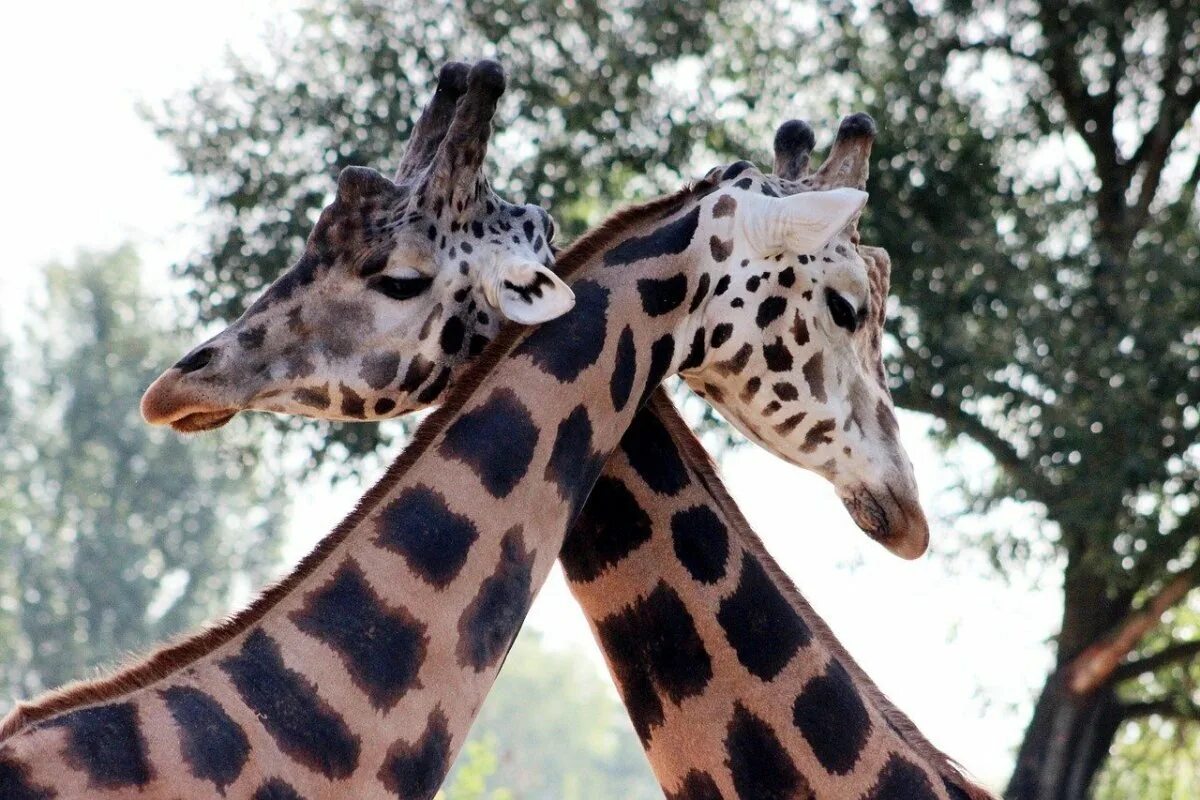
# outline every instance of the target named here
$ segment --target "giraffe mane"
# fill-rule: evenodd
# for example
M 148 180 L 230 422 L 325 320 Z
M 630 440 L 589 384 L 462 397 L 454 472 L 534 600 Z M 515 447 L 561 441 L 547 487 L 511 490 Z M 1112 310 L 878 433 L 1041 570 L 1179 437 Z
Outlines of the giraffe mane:
M 26 727 L 71 710 L 105 702 L 155 684 L 228 643 L 257 623 L 322 565 L 356 527 L 367 518 L 455 416 L 501 359 L 515 346 L 527 326 L 509 322 L 451 388 L 445 402 L 417 428 L 410 443 L 359 501 L 353 510 L 302 559 L 290 573 L 260 593 L 249 606 L 231 614 L 196 633 L 186 634 L 144 656 L 136 656 L 106 675 L 90 680 L 79 680 L 47 692 L 30 702 L 19 702 L 0 722 L 0 743 Z M 716 185 L 713 181 L 701 181 L 664 197 L 622 209 L 563 250 L 557 261 L 559 274 L 568 277 L 610 245 L 623 232 L 637 223 L 669 215 Z
M 995 800 L 995 796 L 969 778 L 960 764 L 932 744 L 905 713 L 898 708 L 874 682 L 848 652 L 824 620 L 808 602 L 767 550 L 760 537 L 753 531 L 717 474 L 717 468 L 709 454 L 678 413 L 663 413 L 658 416 L 677 444 L 685 461 L 696 473 L 713 499 L 730 522 L 736 535 L 749 552 L 762 564 L 769 577 L 780 589 L 792 606 L 798 609 L 815 636 L 847 671 L 868 702 L 877 709 L 891 728 L 948 783 L 963 792 L 969 800 Z M 665 392 L 656 391 L 647 405 L 657 410 L 675 410 Z

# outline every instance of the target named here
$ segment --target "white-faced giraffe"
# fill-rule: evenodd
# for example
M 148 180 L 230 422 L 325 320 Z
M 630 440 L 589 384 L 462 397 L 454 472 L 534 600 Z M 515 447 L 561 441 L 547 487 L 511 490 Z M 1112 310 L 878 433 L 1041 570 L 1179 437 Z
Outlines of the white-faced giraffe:
M 768 556 L 727 497 L 706 456 L 669 404 L 659 399 L 638 415 L 604 470 L 560 554 L 568 580 L 602 646 L 656 774 L 669 798 L 754 796 L 750 788 L 735 784 L 726 744 L 738 708 L 775 723 L 779 744 L 800 773 L 796 781 L 821 797 L 893 796 L 906 781 L 922 782 L 926 776 L 903 765 L 906 758 L 926 764 L 953 792 L 978 793 L 878 692 Z M 864 187 L 873 125 L 861 115 L 844 122 L 834 150 L 820 174 L 806 175 L 814 139 L 810 128 L 796 120 L 785 124 L 776 136 L 776 189 L 781 193 L 839 186 Z M 854 344 L 867 370 L 881 370 L 878 346 L 888 286 L 889 261 L 882 249 L 858 247 L 868 265 L 871 299 Z M 679 668 L 664 665 L 664 658 L 692 658 L 712 675 L 701 694 L 664 704 L 653 688 L 658 670 Z M 162 385 L 170 386 L 172 414 L 195 407 L 186 378 L 168 371 Z M 395 375 L 375 399 L 398 408 L 413 404 Z M 764 632 L 780 640 L 768 662 L 757 661 L 756 636 Z M 385 345 L 398 364 L 414 344 L 400 336 Z M 795 285 L 785 276 L 777 289 L 768 289 L 759 308 L 771 308 L 775 292 Z M 280 326 L 282 340 L 273 343 L 278 353 L 290 352 L 289 331 Z M 336 385 L 340 377 L 317 370 L 309 380 Z M 232 371 L 246 373 L 236 359 L 258 359 L 257 353 L 229 356 Z M 349 362 L 367 364 L 373 353 L 362 347 Z M 240 332 L 236 326 L 213 341 L 230 340 Z M 306 416 L 337 416 L 327 411 L 305 409 Z M 450 316 L 469 314 L 462 299 Z M 792 325 L 807 330 L 807 321 L 793 316 Z M 442 301 L 424 297 L 424 308 Z M 277 408 L 274 391 L 266 407 Z
M 25 796 L 171 796 L 298 797 L 430 797 L 495 671 L 578 506 L 644 396 L 689 357 L 675 342 L 697 341 L 693 331 L 706 320 L 704 283 L 719 285 L 724 261 L 743 253 L 762 261 L 761 237 L 779 229 L 754 215 L 773 213 L 728 177 L 619 217 L 616 225 L 563 254 L 581 301 L 576 311 L 530 334 L 510 327 L 455 384 L 443 408 L 421 428 L 416 441 L 352 515 L 293 574 L 242 615 L 220 628 L 102 682 L 84 685 L 34 704 L 9 720 L 1 752 L 5 784 Z M 761 762 L 777 739 L 769 722 L 744 708 L 736 713 L 725 748 L 735 790 L 743 797 L 807 796 L 782 761 Z M 826 222 L 811 238 L 771 246 L 815 250 L 859 207 L 831 197 L 786 205 L 795 222 Z M 680 671 L 656 669 L 648 689 L 669 700 L 691 697 L 686 687 L 711 681 L 686 662 Z M 892 791 L 895 774 L 944 797 L 937 772 L 899 756 L 879 772 L 882 790 Z M 716 362 L 703 357 L 691 370 L 698 380 L 712 378 Z M 748 634 L 763 655 L 777 646 L 761 629 Z M 892 545 L 912 547 L 892 518 Z M 683 296 L 673 300 L 676 275 L 684 276 Z M 732 251 L 720 259 L 718 244 Z

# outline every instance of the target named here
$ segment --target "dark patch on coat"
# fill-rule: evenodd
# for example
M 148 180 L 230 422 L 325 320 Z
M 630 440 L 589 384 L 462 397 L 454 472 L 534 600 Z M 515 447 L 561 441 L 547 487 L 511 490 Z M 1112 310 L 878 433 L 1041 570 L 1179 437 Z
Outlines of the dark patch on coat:
M 737 588 L 733 593 L 721 601 L 718 613 L 718 622 L 722 627 L 741 664 L 753 675 L 765 681 L 772 680 L 792 658 L 800 648 L 810 643 L 812 635 L 807 625 L 791 606 L 757 560 L 745 553 Z
M 708 773 L 694 769 L 690 769 L 676 792 L 665 792 L 666 800 L 725 800 L 712 776 Z
M 801 411 L 787 417 L 781 422 L 773 426 L 773 430 L 780 436 L 789 436 L 807 416 L 806 412 Z
M 471 518 L 452 512 L 449 508 L 443 495 L 427 486 L 418 485 L 404 490 L 382 510 L 376 521 L 376 544 L 403 556 L 411 569 L 423 580 L 439 589 L 445 588 L 458 574 L 465 562 L 470 548 L 480 535 Z
M 697 505 L 677 512 L 671 517 L 671 527 L 674 550 L 676 556 L 694 579 L 700 583 L 713 584 L 725 576 L 729 549 L 729 540 L 727 526 L 708 505 Z
M 745 160 L 741 160 L 729 165 L 721 175 L 721 181 L 731 180 L 753 166 L 751 162 Z
M 282 751 L 295 760 L 331 779 L 346 778 L 353 773 L 358 764 L 361 746 L 360 738 L 353 734 L 343 718 L 318 695 L 316 686 L 300 673 L 285 667 L 280 645 L 260 628 L 250 630 L 237 654 L 222 659 L 218 665 L 228 676 L 241 697 Z
M 863 796 L 863 800 L 935 800 L 936 796 L 935 790 L 925 772 L 918 766 L 893 752 L 880 772 L 877 781 Z
M 787 346 L 779 336 L 773 343 L 764 343 L 762 347 L 763 354 L 769 370 L 777 372 L 789 371 L 793 365 L 793 357 Z
M 832 419 L 827 419 L 816 422 L 806 433 L 804 441 L 800 446 L 801 452 L 810 453 L 823 445 L 832 443 L 832 438 L 828 435 L 836 429 L 836 422 Z
M 675 310 L 682 304 L 687 292 L 687 278 L 685 274 L 679 273 L 669 278 L 661 279 L 647 278 L 639 279 L 636 284 L 641 301 L 643 311 L 650 317 L 657 317 Z
M 336 651 L 351 679 L 368 697 L 373 707 L 379 710 L 390 710 L 410 689 L 419 688 L 418 673 L 424 661 L 429 640 L 426 626 L 405 609 L 391 609 L 371 588 L 360 566 L 348 558 L 326 583 L 306 596 L 304 606 L 290 613 L 289 618 L 302 631 L 320 640 Z
M 794 340 L 798 346 L 803 346 L 807 344 L 810 338 L 807 323 L 798 310 L 794 314 L 793 322 L 790 328 L 790 332 Z
M 613 477 L 602 475 L 597 481 L 575 524 L 568 529 L 559 557 L 568 580 L 574 583 L 591 581 L 632 553 L 652 537 L 652 524 L 648 515 L 625 484 Z
M 495 388 L 482 404 L 461 414 L 447 428 L 437 452 L 445 458 L 461 462 L 470 468 L 493 497 L 503 498 L 510 494 L 527 473 L 539 436 L 530 411 L 509 387 Z
M 748 364 L 750 358 L 753 353 L 753 347 L 749 342 L 745 342 L 731 357 L 716 364 L 715 367 L 718 373 L 726 376 L 740 374 Z
M 714 235 L 709 239 L 710 252 L 712 259 L 718 263 L 723 262 L 729 258 L 733 250 L 733 239 L 723 240 Z
M 399 387 L 402 392 L 410 393 L 416 391 L 422 385 L 432 372 L 435 364 L 421 354 L 417 354 L 411 360 Z
M 785 311 L 787 307 L 787 298 L 777 295 L 773 295 L 764 299 L 759 306 L 756 315 L 756 324 L 760 329 L 764 329 L 780 317 Z
M 359 375 L 373 390 L 381 390 L 390 384 L 397 376 L 401 358 L 399 353 L 392 352 L 388 353 L 371 353 L 364 357 Z
M 844 666 L 834 659 L 829 665 L 825 673 L 808 680 L 793 704 L 793 722 L 806 740 L 821 764 L 828 772 L 844 776 L 853 770 L 869 740 L 872 726 L 868 711 Z
M 514 356 L 526 355 L 542 370 L 563 383 L 572 382 L 586 369 L 596 363 L 603 350 L 606 336 L 609 290 L 595 282 L 584 280 L 572 285 L 576 301 L 571 311 L 555 319 L 543 323 L 533 330 L 513 351 Z
M 698 225 L 701 208 L 697 205 L 691 211 L 643 236 L 634 236 L 626 239 L 607 251 L 603 257 L 603 263 L 609 267 L 627 264 L 640 260 L 678 254 L 685 251 L 691 243 Z
M 620 447 L 634 469 L 648 486 L 657 493 L 673 496 L 690 484 L 690 478 L 686 466 L 669 432 L 658 417 L 652 413 L 641 412 L 636 415 L 620 442 Z
M 704 328 L 698 328 L 695 333 L 687 355 L 677 368 L 682 372 L 696 368 L 702 365 L 707 352 L 706 345 L 707 334 Z
M 733 331 L 733 324 L 727 322 L 718 324 L 713 327 L 710 342 L 710 346 L 715 349 L 723 345 L 731 338 Z
M 152 769 L 147 757 L 146 744 L 139 722 L 136 705 L 131 700 L 75 710 L 49 720 L 44 726 L 65 728 L 66 744 L 63 755 L 69 767 L 87 774 L 89 788 L 111 790 L 145 786 L 153 776 Z
M 650 360 L 646 382 L 639 403 L 639 407 L 645 404 L 650 395 L 658 386 L 667 374 L 674 356 L 675 345 L 674 338 L 669 334 L 665 334 L 651 344 L 650 355 Z
M 0 755 L 0 798 L 7 800 L 52 800 L 58 795 L 57 791 L 33 783 L 29 775 L 30 770 L 27 765 L 6 755 Z
M 424 388 L 417 396 L 417 401 L 426 404 L 431 403 L 439 397 L 448 384 L 451 370 L 447 365 L 441 368 L 437 377 Z
M 737 200 L 731 195 L 726 194 L 719 197 L 713 205 L 713 217 L 717 218 L 733 216 L 737 206 Z
M 224 797 L 226 788 L 237 779 L 249 757 L 251 747 L 246 733 L 229 715 L 217 700 L 199 689 L 188 686 L 172 686 L 158 692 L 176 723 L 180 740 L 182 757 L 194 777 L 213 782 L 219 793 Z
M 653 728 L 662 724 L 664 717 L 662 695 L 676 705 L 703 692 L 712 677 L 711 659 L 696 629 L 693 619 L 675 590 L 661 581 L 648 596 L 601 620 L 597 626 L 598 636 L 609 658 L 624 702 L 643 745 L 648 742 Z
M 459 640 L 457 647 L 457 655 L 460 665 L 473 667 L 477 673 L 493 665 L 507 653 L 518 632 L 532 602 L 532 574 L 535 552 L 526 548 L 520 525 L 507 531 L 502 539 L 500 559 L 493 574 L 484 580 L 476 596 L 464 611 L 458 623 Z
M 237 340 L 240 346 L 244 349 L 249 351 L 259 348 L 265 340 L 266 330 L 266 325 L 252 326 L 238 333 Z
M 603 456 L 593 451 L 593 428 L 585 406 L 581 403 L 559 424 L 551 454 L 543 477 L 557 486 L 560 497 L 570 505 L 570 518 L 574 519 L 582 502 L 587 496 L 604 462 Z
M 356 419 L 361 419 L 365 418 L 365 399 L 345 384 L 340 384 L 339 386 L 341 397 L 341 412 L 344 416 Z
M 614 408 L 618 412 L 623 410 L 629 399 L 633 387 L 637 369 L 635 341 L 630 326 L 625 326 L 618 340 L 616 352 L 614 369 L 610 379 L 610 393 Z
M 425 730 L 420 739 L 413 743 L 398 741 L 390 747 L 383 765 L 376 776 L 388 790 L 404 800 L 432 800 L 450 768 L 451 736 L 446 715 L 438 705 L 429 715 Z
M 711 281 L 710 275 L 706 272 L 703 272 L 698 280 L 697 288 L 689 306 L 689 313 L 695 313 L 706 297 L 710 287 Z
M 802 371 L 809 388 L 810 392 L 815 399 L 822 403 L 827 402 L 824 379 L 823 358 L 822 354 L 818 351 L 802 366 Z
M 319 387 L 303 387 L 295 389 L 292 394 L 293 399 L 297 402 L 305 406 L 319 410 L 323 410 L 329 407 L 331 400 L 327 385 Z
M 272 777 L 261 784 L 252 796 L 252 800 L 306 800 L 292 786 L 280 778 Z
M 797 400 L 799 396 L 799 392 L 791 382 L 784 381 L 774 383 L 772 387 L 774 393 L 780 400 L 787 401 L 792 401 Z
M 809 782 L 803 777 L 768 723 L 752 713 L 740 703 L 736 703 L 733 716 L 728 725 L 725 743 L 727 755 L 726 763 L 731 772 L 735 788 L 740 798 L 759 800 L 816 800 Z
M 450 316 L 443 326 L 439 339 L 440 346 L 443 352 L 448 355 L 456 355 L 461 350 L 465 337 L 465 326 L 461 318 L 457 316 Z

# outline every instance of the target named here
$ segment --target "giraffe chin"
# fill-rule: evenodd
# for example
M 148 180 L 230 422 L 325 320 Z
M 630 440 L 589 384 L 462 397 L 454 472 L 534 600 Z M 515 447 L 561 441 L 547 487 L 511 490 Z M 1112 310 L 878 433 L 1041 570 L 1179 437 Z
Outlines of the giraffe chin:
M 228 423 L 238 412 L 234 409 L 217 411 L 195 412 L 169 422 L 169 426 L 174 430 L 181 433 L 195 433 L 217 429 Z

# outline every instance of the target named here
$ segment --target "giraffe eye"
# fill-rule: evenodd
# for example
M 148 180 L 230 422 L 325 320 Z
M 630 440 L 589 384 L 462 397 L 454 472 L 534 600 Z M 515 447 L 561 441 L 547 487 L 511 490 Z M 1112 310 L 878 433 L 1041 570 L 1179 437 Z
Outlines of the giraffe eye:
M 407 300 L 418 296 L 431 286 L 433 278 L 425 276 L 403 277 L 395 277 L 383 275 L 371 279 L 368 285 L 372 289 L 381 293 L 390 298 L 397 300 Z
M 832 289 L 826 289 L 826 296 L 827 305 L 834 323 L 840 327 L 852 333 L 858 328 L 858 316 L 850 302 L 845 299 L 841 294 Z

